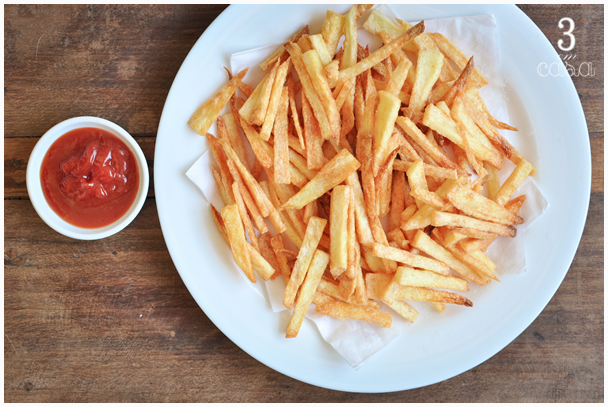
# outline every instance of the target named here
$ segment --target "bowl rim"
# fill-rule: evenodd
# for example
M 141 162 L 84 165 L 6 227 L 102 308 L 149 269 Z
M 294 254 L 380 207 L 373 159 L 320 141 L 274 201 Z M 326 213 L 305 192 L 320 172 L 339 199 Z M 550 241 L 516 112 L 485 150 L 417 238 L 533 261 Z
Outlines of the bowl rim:
M 79 116 L 62 121 L 51 128 L 39 139 L 31 153 L 28 160 L 26 175 L 26 184 L 29 197 L 34 208 L 42 220 L 52 229 L 65 236 L 81 240 L 98 240 L 116 234 L 130 224 L 140 211 L 146 199 L 149 186 L 149 172 L 146 159 L 140 146 L 130 134 L 120 126 L 108 120 L 92 116 Z M 123 141 L 134 155 L 138 165 L 139 175 L 138 192 L 131 206 L 121 218 L 110 224 L 99 228 L 82 228 L 71 224 L 59 217 L 49 205 L 43 193 L 40 176 L 42 162 L 50 146 L 58 139 L 69 131 L 88 127 L 97 128 L 108 131 Z

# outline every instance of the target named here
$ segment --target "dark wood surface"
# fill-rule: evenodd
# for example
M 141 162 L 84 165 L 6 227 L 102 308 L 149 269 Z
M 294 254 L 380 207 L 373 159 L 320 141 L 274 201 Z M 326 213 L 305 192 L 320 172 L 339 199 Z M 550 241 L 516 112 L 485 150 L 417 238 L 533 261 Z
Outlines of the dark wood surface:
M 457 402 L 528 401 L 545 402 L 604 401 L 604 347 L 603 272 L 604 230 L 603 147 L 604 143 L 603 6 L 522 6 L 523 11 L 537 24 L 555 47 L 563 32 L 556 25 L 561 17 L 570 17 L 576 22 L 576 53 L 581 60 L 592 62 L 596 76 L 573 78 L 586 115 L 593 158 L 593 184 L 588 218 L 578 252 L 562 285 L 540 316 L 510 345 L 480 366 L 442 383 L 409 391 L 384 394 L 346 393 L 317 388 L 277 373 L 246 354 L 219 331 L 195 303 L 176 271 L 163 240 L 156 210 L 153 187 L 141 212 L 129 227 L 112 237 L 92 242 L 72 240 L 53 231 L 37 216 L 26 194 L 25 175 L 28 157 L 38 138 L 57 122 L 79 115 L 100 116 L 115 122 L 135 136 L 153 169 L 155 136 L 163 105 L 175 74 L 194 43 L 225 6 L 10 6 L 5 6 L 4 149 L 4 393 L 6 402 L 162 402 L 166 401 L 283 402 Z

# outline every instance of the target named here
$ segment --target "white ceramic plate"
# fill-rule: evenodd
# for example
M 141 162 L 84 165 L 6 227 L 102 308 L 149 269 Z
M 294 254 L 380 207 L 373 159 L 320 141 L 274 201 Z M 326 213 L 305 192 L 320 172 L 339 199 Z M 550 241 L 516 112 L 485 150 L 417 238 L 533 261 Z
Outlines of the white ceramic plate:
M 185 172 L 207 148 L 207 141 L 188 128 L 187 121 L 194 110 L 227 80 L 222 66 L 228 66 L 231 54 L 287 39 L 303 21 L 312 21 L 311 32 L 320 31 L 327 7 L 342 14 L 349 9 L 345 6 L 301 6 L 231 6 L 218 17 L 197 42 L 184 62 L 168 95 L 159 127 L 155 157 L 155 188 L 159 216 L 167 245 L 177 269 L 194 298 L 212 322 L 237 345 L 259 361 L 290 377 L 322 387 L 352 392 L 385 392 L 409 389 L 440 382 L 470 369 L 490 358 L 517 337 L 542 311 L 561 283 L 572 261 L 582 234 L 589 202 L 591 179 L 591 156 L 585 117 L 570 77 L 541 77 L 536 70 L 539 64 L 559 61 L 558 55 L 541 31 L 515 6 L 452 5 L 432 6 L 393 6 L 402 17 L 410 21 L 457 16 L 493 14 L 497 20 L 511 122 L 534 141 L 535 147 L 521 152 L 540 170 L 535 178 L 551 207 L 525 231 L 528 266 L 527 273 L 503 278 L 502 283 L 494 283 L 475 293 L 473 308 L 449 307 L 445 313 L 417 321 L 411 334 L 402 335 L 367 361 L 359 370 L 355 371 L 322 338 L 313 324 L 306 319 L 297 338 L 290 340 L 283 338 L 289 314 L 272 312 L 269 305 L 244 282 L 232 259 L 229 249 L 217 231 L 202 193 L 185 177 Z

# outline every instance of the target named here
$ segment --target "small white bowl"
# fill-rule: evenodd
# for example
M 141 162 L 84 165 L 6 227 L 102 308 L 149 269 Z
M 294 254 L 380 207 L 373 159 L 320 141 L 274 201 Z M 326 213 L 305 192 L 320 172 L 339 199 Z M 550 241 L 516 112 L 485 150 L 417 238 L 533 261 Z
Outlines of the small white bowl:
M 46 224 L 56 231 L 64 235 L 75 239 L 88 240 L 102 239 L 118 232 L 130 224 L 140 211 L 146 199 L 149 185 L 149 172 L 145 157 L 140 147 L 130 134 L 119 126 L 105 119 L 94 117 L 83 116 L 69 119 L 54 126 L 44 134 L 33 149 L 28 162 L 26 178 L 28 194 L 36 211 Z M 53 211 L 47 202 L 43 192 L 40 177 L 41 165 L 48 150 L 57 139 L 69 131 L 88 127 L 98 128 L 110 132 L 123 141 L 134 155 L 139 169 L 139 183 L 137 196 L 129 209 L 121 218 L 109 225 L 99 228 L 83 228 L 72 225 L 61 218 Z

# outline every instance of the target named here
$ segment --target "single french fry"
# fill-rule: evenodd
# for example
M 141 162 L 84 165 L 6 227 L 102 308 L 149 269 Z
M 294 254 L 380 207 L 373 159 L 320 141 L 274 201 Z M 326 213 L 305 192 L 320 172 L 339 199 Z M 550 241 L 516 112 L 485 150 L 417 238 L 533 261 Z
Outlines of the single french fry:
M 282 238 L 282 234 L 277 234 L 270 239 L 270 243 L 277 260 L 278 269 L 283 277 L 286 284 L 289 280 L 291 274 L 291 270 L 288 264 L 286 257 L 282 251 L 284 247 Z
M 453 276 L 443 276 L 436 273 L 424 270 L 417 270 L 407 267 L 398 267 L 397 271 L 394 276 L 392 281 L 404 286 L 433 288 L 436 289 L 444 289 L 462 291 L 469 291 L 468 281 L 464 279 Z
M 228 84 L 225 86 L 210 99 L 201 105 L 193 115 L 187 123 L 199 134 L 205 136 L 212 124 L 217 118 L 227 103 L 238 87 L 239 84 L 247 73 L 248 69 L 245 69 L 229 80 Z
M 472 307 L 473 303 L 468 299 L 458 294 L 445 291 L 441 291 L 428 288 L 403 286 L 393 282 L 389 284 L 385 292 L 384 298 L 388 300 L 420 301 L 425 302 L 439 302 L 459 305 L 463 305 L 467 307 Z
M 488 172 L 489 176 L 488 181 L 488 194 L 490 199 L 494 200 L 500 188 L 500 181 L 499 181 L 497 168 L 494 167 L 490 164 L 486 162 L 484 166 Z
M 327 161 L 324 156 L 322 147 L 324 142 L 324 140 L 321 134 L 317 119 L 315 118 L 310 105 L 305 95 L 302 95 L 302 114 L 304 122 L 304 135 L 306 150 L 307 165 L 309 169 L 320 169 Z
M 493 233 L 503 236 L 515 237 L 517 232 L 516 228 L 512 226 L 485 221 L 480 220 L 465 216 L 444 212 L 435 211 L 432 216 L 431 221 L 431 225 L 438 227 L 443 226 L 451 226 L 471 228 Z
M 330 272 L 335 279 L 347 270 L 348 264 L 348 220 L 349 204 L 351 200 L 352 187 L 338 185 L 333 189 L 332 194 L 330 214 L 330 238 L 331 240 L 330 253 L 331 260 L 330 265 Z
M 320 58 L 323 68 L 332 62 L 333 54 L 329 50 L 323 38 L 322 34 L 317 34 L 308 36 L 313 48 L 318 54 Z
M 405 175 L 403 171 L 397 171 L 393 173 L 392 188 L 390 207 L 389 226 L 389 231 L 399 227 L 401 223 L 401 215 L 405 209 L 406 186 Z M 394 165 L 393 163 L 393 169 L 396 169 Z M 394 160 L 396 163 L 398 160 Z
M 247 243 L 247 247 L 251 260 L 252 268 L 262 279 L 266 281 L 270 279 L 275 274 L 275 270 L 272 266 L 254 247 Z
M 352 89 L 354 85 L 353 81 L 346 81 L 340 90 L 335 99 L 335 103 L 338 110 L 339 111 L 340 111 L 351 94 L 352 93 Z
M 344 17 L 330 10 L 327 10 L 326 17 L 322 29 L 321 34 L 324 40 L 327 45 L 328 52 L 333 55 L 336 52 L 338 44 L 343 32 L 344 22 Z
M 407 77 L 407 73 L 412 65 L 411 61 L 408 59 L 402 59 L 397 66 L 393 72 L 387 85 L 386 91 L 392 94 L 398 98 Z
M 280 267 L 275 253 L 272 247 L 272 242 L 271 244 L 272 237 L 270 233 L 264 233 L 259 236 L 258 240 L 259 248 L 259 252 L 261 255 L 275 271 L 271 278 L 272 279 L 276 278 L 277 276 L 281 275 Z
M 263 124 L 267 111 L 273 85 L 279 66 L 279 61 L 277 60 L 272 69 L 256 87 L 253 93 L 244 104 L 239 111 L 240 118 L 244 121 L 251 125 L 256 125 L 260 126 Z
M 246 137 L 249 142 L 252 149 L 257 159 L 264 168 L 268 168 L 272 167 L 273 163 L 273 157 L 266 152 L 263 145 L 264 141 L 260 137 L 258 132 L 254 127 L 244 120 L 241 121 L 241 126 Z
M 297 336 L 307 310 L 312 302 L 315 293 L 324 271 L 329 261 L 329 256 L 320 250 L 316 250 L 312 258 L 295 305 L 293 313 L 287 328 L 286 338 L 293 338 Z
M 468 265 L 480 275 L 499 281 L 495 273 L 496 266 L 482 251 L 477 251 L 473 253 L 468 253 L 458 244 L 447 248 L 455 257 Z
M 494 200 L 497 204 L 501 206 L 505 204 L 516 189 L 522 184 L 526 177 L 530 175 L 534 168 L 529 162 L 523 159 L 517 165 L 509 177 L 505 182 L 500 188 L 496 194 Z
M 409 108 L 415 111 L 421 111 L 424 107 L 430 95 L 433 86 L 439 77 L 444 61 L 443 54 L 437 50 L 421 50 L 418 54 L 416 78 L 410 99 Z
M 242 221 L 240 217 L 238 208 L 236 204 L 224 207 L 221 212 L 226 229 L 234 259 L 237 264 L 252 283 L 256 283 L 256 279 L 253 270 L 249 249 L 247 248 L 248 244 L 245 238 L 245 233 Z
M 217 186 L 220 193 L 221 199 L 225 206 L 230 205 L 235 203 L 233 197 L 229 194 L 229 190 L 223 180 L 221 175 L 214 165 L 211 163 L 211 168 L 213 176 Z
M 388 148 L 389 141 L 393 132 L 395 121 L 399 112 L 399 108 L 401 104 L 400 100 L 395 96 L 385 91 L 378 91 L 378 98 L 379 100 L 375 115 L 374 136 L 374 153 L 373 172 L 374 176 L 378 176 L 378 171 L 382 163 L 384 163 L 389 153 Z
M 352 279 L 356 279 L 356 269 L 360 255 L 357 250 L 356 223 L 355 219 L 354 188 L 350 186 L 348 187 L 351 189 L 350 200 L 348 203 L 348 214 L 347 227 L 348 231 L 347 238 L 347 243 L 348 259 L 346 273 L 347 278 Z
M 391 189 L 393 171 L 393 163 L 398 152 L 398 147 L 393 150 L 385 162 L 380 168 L 375 181 L 376 195 L 376 202 L 378 214 L 379 217 L 383 217 L 389 213 L 390 209 Z
M 411 187 L 411 195 L 425 203 L 433 206 L 438 209 L 444 208 L 446 204 L 445 200 L 435 193 L 429 191 L 425 177 L 424 167 L 422 160 L 418 160 L 408 168 L 407 173 L 410 189 Z
M 288 101 L 288 87 L 282 87 L 282 93 L 274 127 L 274 182 L 282 184 L 287 184 L 291 183 L 290 170 L 289 165 L 290 151 L 288 141 L 288 125 L 287 121 Z
M 309 182 L 295 195 L 286 203 L 281 206 L 284 208 L 291 207 L 296 209 L 300 209 L 313 200 L 318 198 L 331 189 L 345 180 L 351 173 L 359 168 L 360 164 L 347 150 L 343 150 L 324 166 L 317 175 Z
M 335 301 L 334 302 L 316 306 L 315 311 L 316 313 L 337 318 L 341 320 L 348 319 L 355 319 L 373 323 L 385 328 L 390 328 L 392 321 L 391 314 L 379 310 L 373 307 L 346 303 Z
M 473 55 L 469 60 L 456 81 L 454 82 L 452 86 L 441 99 L 449 107 L 451 106 L 458 92 L 464 91 L 468 86 L 470 80 L 471 82 L 474 72 L 474 66 Z
M 282 58 L 286 53 L 285 46 L 281 45 L 273 54 L 260 64 L 260 69 L 265 72 L 271 65 L 276 63 L 277 60 Z M 294 42 L 298 42 L 301 37 L 305 35 L 309 35 L 309 29 L 308 24 L 292 36 L 289 41 Z
M 327 220 L 313 216 L 308 223 L 302 245 L 300 248 L 296 262 L 284 295 L 283 302 L 284 306 L 291 309 L 298 289 L 302 283 L 320 240 Z

